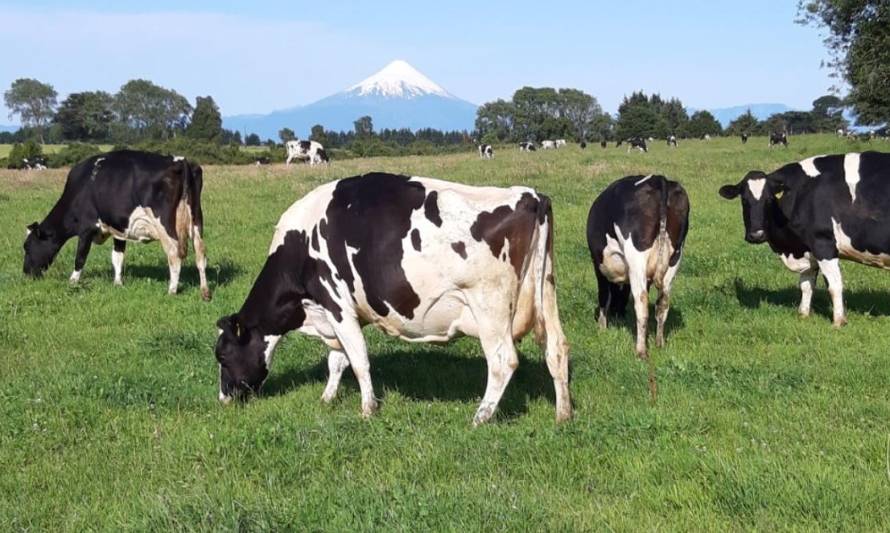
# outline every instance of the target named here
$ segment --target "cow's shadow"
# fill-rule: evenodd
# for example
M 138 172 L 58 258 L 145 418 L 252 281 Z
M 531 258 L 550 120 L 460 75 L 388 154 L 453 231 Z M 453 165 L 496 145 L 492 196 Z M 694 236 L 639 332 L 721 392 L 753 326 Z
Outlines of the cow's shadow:
M 387 393 L 395 392 L 413 400 L 422 401 L 464 402 L 474 405 L 467 410 L 469 417 L 484 394 L 487 377 L 487 365 L 480 348 L 478 357 L 455 355 L 445 348 L 430 350 L 395 350 L 371 357 L 371 374 L 376 395 L 385 403 Z M 526 413 L 530 400 L 544 398 L 555 405 L 553 382 L 543 358 L 530 359 L 520 354 L 518 367 L 514 373 L 499 405 L 499 414 L 501 418 L 511 419 Z M 328 375 L 326 358 L 309 368 L 292 368 L 280 373 L 273 372 L 263 388 L 262 395 L 276 396 L 310 383 L 325 383 Z M 345 388 L 359 390 L 351 369 L 343 373 L 339 397 Z
M 748 309 L 757 309 L 763 304 L 787 307 L 797 311 L 801 298 L 800 288 L 795 284 L 781 289 L 770 289 L 748 286 L 739 278 L 735 278 L 734 283 L 735 294 L 739 304 Z M 881 316 L 890 316 L 890 294 L 883 291 L 865 291 L 845 289 L 843 295 L 846 310 L 866 314 Z M 825 283 L 820 276 L 817 286 L 814 290 L 811 309 L 813 314 L 817 314 L 831 319 L 832 315 L 831 303 Z
M 216 262 L 208 264 L 206 272 L 210 288 L 227 286 L 243 272 L 239 266 L 227 260 Z M 140 264 L 126 265 L 123 274 L 126 283 L 126 278 L 149 279 L 161 282 L 169 282 L 169 269 L 164 259 L 155 264 Z M 184 262 L 180 272 L 180 287 L 199 287 L 199 274 L 193 262 Z

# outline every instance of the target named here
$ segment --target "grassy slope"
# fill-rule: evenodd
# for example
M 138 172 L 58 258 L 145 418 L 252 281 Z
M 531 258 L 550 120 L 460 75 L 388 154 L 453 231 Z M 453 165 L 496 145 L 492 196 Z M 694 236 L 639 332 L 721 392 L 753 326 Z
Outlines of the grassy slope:
M 828 298 L 821 280 L 810 320 L 798 319 L 796 280 L 765 247 L 744 244 L 739 205 L 720 200 L 715 189 L 754 168 L 770 169 L 808 155 L 847 150 L 852 146 L 829 137 L 793 138 L 790 149 L 767 151 L 765 139 L 685 142 L 675 152 L 658 143 L 648 155 L 595 147 L 528 154 L 502 148 L 489 163 L 471 155 L 336 162 L 327 169 L 207 167 L 204 198 L 215 301 L 201 303 L 191 259 L 184 271 L 184 290 L 177 298 L 165 295 L 167 271 L 158 245 L 130 245 L 124 289 L 111 286 L 110 245 L 95 247 L 79 287 L 68 287 L 74 244 L 69 242 L 44 280 L 27 282 L 20 274 L 23 226 L 44 214 L 60 192 L 64 173 L 0 173 L 0 297 L 0 520 L 3 529 L 164 528 L 234 529 L 297 528 L 343 530 L 349 528 L 498 530 L 581 529 L 880 529 L 890 520 L 887 462 L 890 371 L 890 280 L 885 272 L 847 263 L 844 268 L 850 325 L 838 332 L 830 327 Z M 262 265 L 275 220 L 292 201 L 325 180 L 377 169 L 433 176 L 477 184 L 530 184 L 552 196 L 555 205 L 559 304 L 572 351 L 576 420 L 559 428 L 553 424 L 552 386 L 537 347 L 527 338 L 521 347 L 525 357 L 506 394 L 497 423 L 472 431 L 469 423 L 484 386 L 485 366 L 476 340 L 465 338 L 446 347 L 410 346 L 368 330 L 375 388 L 384 401 L 379 416 L 368 422 L 359 417 L 359 394 L 351 374 L 332 408 L 318 402 L 326 372 L 321 344 L 295 335 L 282 344 L 263 399 L 224 409 L 216 402 L 215 319 L 238 308 Z M 595 284 L 583 233 L 591 199 L 610 181 L 627 174 L 661 172 L 685 183 L 692 202 L 691 232 L 675 292 L 667 348 L 653 351 L 661 390 L 656 406 L 648 403 L 645 366 L 633 357 L 630 326 L 619 323 L 602 332 L 594 326 Z

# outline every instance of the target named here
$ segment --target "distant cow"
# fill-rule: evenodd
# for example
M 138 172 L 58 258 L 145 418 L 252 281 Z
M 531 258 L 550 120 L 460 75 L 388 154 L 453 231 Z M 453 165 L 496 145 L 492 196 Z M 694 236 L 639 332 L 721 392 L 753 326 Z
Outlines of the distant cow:
M 742 133 L 741 136 L 741 140 L 742 144 L 746 144 L 748 141 L 749 135 L 746 133 Z
M 776 145 L 783 144 L 786 148 L 788 145 L 787 135 L 783 132 L 784 133 L 777 133 L 771 132 L 769 139 L 769 146 L 770 148 Z
M 568 365 L 568 347 L 560 324 L 553 273 L 553 217 L 549 199 L 527 187 L 473 187 L 434 179 L 375 173 L 338 180 L 318 187 L 292 205 L 279 219 L 267 259 L 240 311 L 217 322 L 220 331 L 215 351 L 220 368 L 219 400 L 226 402 L 244 393 L 259 390 L 268 375 L 274 349 L 283 336 L 294 330 L 319 338 L 331 349 L 328 357 L 329 379 L 321 399 L 328 403 L 335 397 L 343 371 L 351 365 L 361 392 L 363 415 L 370 416 L 377 408 L 362 326 L 371 324 L 390 335 L 411 342 L 445 342 L 462 334 L 479 338 L 488 364 L 487 388 L 473 420 L 476 426 L 490 420 L 519 361 L 514 343 L 533 329 L 544 348 L 555 390 L 557 421 L 571 418 Z
M 520 141 L 519 146 L 520 151 L 527 152 L 532 151 L 536 151 L 536 147 L 534 143 L 532 142 L 521 142 Z
M 607 326 L 609 315 L 624 315 L 630 292 L 633 296 L 633 302 L 636 318 L 636 354 L 642 358 L 647 358 L 648 290 L 653 283 L 659 291 L 656 307 L 657 334 L 655 343 L 660 347 L 664 345 L 664 325 L 668 314 L 672 284 L 678 270 L 688 227 L 689 205 L 687 194 L 681 185 L 662 176 L 627 176 L 612 183 L 596 199 L 590 209 L 587 224 L 587 240 L 598 284 L 598 324 L 603 328 Z
M 741 198 L 746 241 L 756 244 L 767 242 L 772 250 L 779 255 L 786 267 L 800 275 L 801 302 L 798 310 L 802 316 L 809 316 L 813 289 L 820 271 L 826 279 L 833 306 L 833 324 L 838 327 L 846 323 L 842 293 L 843 287 L 839 259 L 845 259 L 890 270 L 890 157 L 890 153 L 866 152 L 812 157 L 786 165 L 769 174 L 759 171 L 751 171 L 737 184 L 720 187 L 720 195 L 728 199 Z
M 607 149 L 607 142 L 604 138 L 600 143 L 601 148 L 605 149 L 606 147 Z
M 493 159 L 493 149 L 491 145 L 487 144 L 481 144 L 477 147 L 479 154 L 480 158 L 485 159 Z
M 586 141 L 582 140 L 579 144 L 579 147 L 582 149 L 586 149 L 587 145 Z
M 324 148 L 320 143 L 313 141 L 291 140 L 286 143 L 287 154 L 286 165 L 289 166 L 292 160 L 297 159 L 306 161 L 312 166 L 322 163 L 328 163 L 329 159 Z
M 642 152 L 648 152 L 647 144 L 645 139 L 641 137 L 634 137 L 627 140 L 628 146 L 627 150 L 628 154 L 634 148 L 638 149 Z
M 557 148 L 559 148 L 563 146 L 566 146 L 567 142 L 565 139 L 558 139 L 554 141 L 556 149 Z
M 700 138 L 705 141 L 709 141 L 711 140 L 711 136 L 709 134 L 705 134 Z
M 675 135 L 670 135 L 667 139 L 667 145 L 670 147 L 674 147 L 674 148 L 678 147 L 678 143 L 677 139 Z
M 271 160 L 270 158 L 266 156 L 262 156 L 255 159 L 255 164 L 256 166 L 267 165 L 271 164 Z
M 65 242 L 78 236 L 74 270 L 70 277 L 72 283 L 78 283 L 92 244 L 104 242 L 109 237 L 113 238 L 112 264 L 114 269 L 114 284 L 121 285 L 126 241 L 145 242 L 159 240 L 166 254 L 170 275 L 168 293 L 177 293 L 182 259 L 187 255 L 189 238 L 193 240 L 202 296 L 206 300 L 211 299 L 206 277 L 206 258 L 203 237 L 203 216 L 201 206 L 202 170 L 200 166 L 182 159 L 152 153 L 124 150 L 91 157 L 73 167 L 68 175 L 62 196 L 43 221 L 29 225 L 25 243 L 24 274 L 39 277 L 50 265 Z
M 541 148 L 545 150 L 552 149 L 557 149 L 557 146 L 555 141 L 551 140 L 545 140 L 541 142 Z

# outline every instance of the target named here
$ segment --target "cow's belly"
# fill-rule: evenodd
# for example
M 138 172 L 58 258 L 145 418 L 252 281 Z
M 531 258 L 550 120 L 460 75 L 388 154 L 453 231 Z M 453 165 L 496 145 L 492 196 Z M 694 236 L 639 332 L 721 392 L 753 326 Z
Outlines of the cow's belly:
M 845 233 L 841 225 L 836 219 L 832 218 L 832 222 L 838 253 L 842 258 L 868 265 L 886 269 L 890 269 L 890 254 L 883 252 L 874 252 L 866 250 L 860 250 L 853 246 L 851 237 Z
M 97 223 L 98 228 L 106 236 L 110 235 L 119 240 L 125 240 L 145 242 L 161 239 L 161 233 L 164 229 L 159 219 L 154 214 L 151 208 L 137 207 L 131 214 L 128 221 L 128 226 L 122 230 L 113 227 L 105 223 L 100 219 Z
M 809 252 L 805 252 L 803 257 L 796 257 L 790 254 L 785 255 L 780 253 L 780 257 L 784 265 L 790 270 L 797 273 L 802 273 L 812 269 L 812 259 Z
M 416 311 L 413 318 L 409 319 L 391 311 L 387 316 L 380 316 L 375 313 L 365 313 L 365 319 L 389 335 L 411 342 L 446 342 L 455 337 L 464 334 L 473 336 L 477 335 L 475 323 L 465 298 L 460 290 L 450 290 L 434 298 L 424 299 L 424 303 Z

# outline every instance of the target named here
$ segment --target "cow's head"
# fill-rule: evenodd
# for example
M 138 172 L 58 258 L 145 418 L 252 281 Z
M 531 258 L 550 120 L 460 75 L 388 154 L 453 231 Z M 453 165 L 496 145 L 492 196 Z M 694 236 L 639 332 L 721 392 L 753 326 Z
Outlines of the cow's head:
M 53 231 L 43 228 L 36 222 L 27 226 L 27 235 L 23 245 L 24 251 L 24 258 L 23 271 L 25 275 L 36 277 L 41 276 L 48 268 L 53 261 L 61 246 Z
M 232 398 L 245 398 L 245 393 L 252 394 L 258 393 L 269 373 L 266 358 L 268 343 L 260 333 L 245 326 L 235 314 L 220 319 L 216 324 L 220 331 L 215 350 L 216 358 L 219 364 L 220 373 L 219 400 L 227 404 Z
M 782 184 L 775 181 L 761 171 L 751 171 L 736 185 L 725 185 L 720 188 L 719 194 L 726 199 L 733 199 L 737 197 L 741 197 L 743 217 L 745 228 L 745 240 L 751 243 L 757 244 L 765 242 L 768 237 L 769 214 L 778 194 L 782 193 Z

